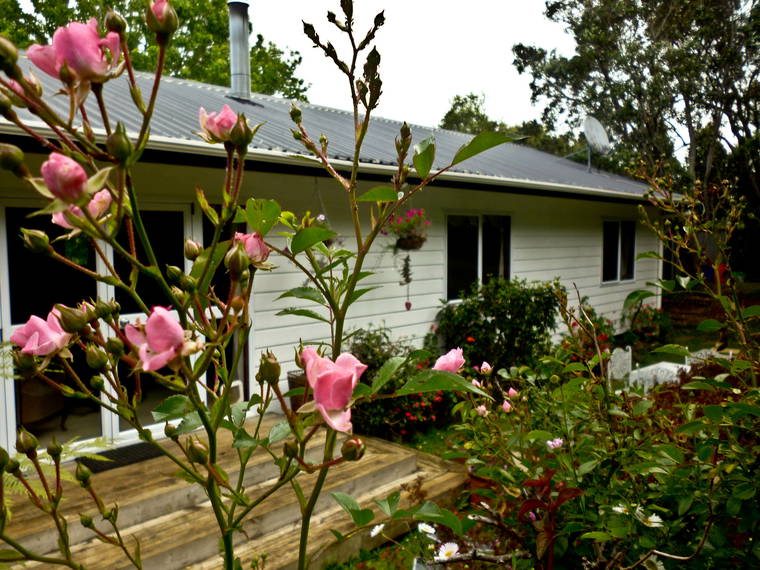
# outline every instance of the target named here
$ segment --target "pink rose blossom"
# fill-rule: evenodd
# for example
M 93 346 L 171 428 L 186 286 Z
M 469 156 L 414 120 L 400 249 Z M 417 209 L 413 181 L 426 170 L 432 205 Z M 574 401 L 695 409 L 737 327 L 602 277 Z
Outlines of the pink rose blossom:
M 348 353 L 340 354 L 335 361 L 319 356 L 312 347 L 306 347 L 301 354 L 301 359 L 304 364 L 308 382 L 313 391 L 316 408 L 320 413 L 327 424 L 337 431 L 346 432 L 352 430 L 351 417 L 351 410 L 347 408 L 353 391 L 357 384 L 361 375 L 368 368 L 352 355 Z
M 477 380 L 472 380 L 471 383 L 474 386 L 479 388 L 482 387 L 481 383 Z
M 87 205 L 87 209 L 91 216 L 96 219 L 100 217 L 103 213 L 107 211 L 111 204 L 112 200 L 110 192 L 104 189 L 95 194 Z M 66 229 L 72 229 L 75 227 L 69 222 L 68 217 L 71 216 L 78 218 L 85 218 L 81 208 L 71 205 L 65 212 L 57 212 L 52 215 L 52 222 Z
M 161 369 L 174 359 L 182 354 L 185 336 L 184 331 L 174 316 L 165 307 L 155 307 L 143 327 L 138 321 L 137 325 L 126 325 L 125 330 L 126 337 L 137 349 L 142 369 L 146 371 L 153 371 Z
M 67 203 L 73 203 L 81 200 L 85 193 L 87 181 L 87 175 L 82 166 L 72 159 L 62 154 L 53 152 L 48 160 L 41 165 L 41 173 L 47 187 L 54 196 Z
M 437 359 L 433 367 L 433 370 L 446 371 L 457 373 L 464 365 L 465 361 L 463 355 L 463 350 L 460 348 L 455 348 L 450 350 L 447 354 L 443 355 Z
M 519 395 L 519 392 L 513 388 L 511 386 L 508 391 L 508 395 L 510 398 L 514 398 Z
M 160 22 L 164 21 L 169 11 L 170 6 L 167 0 L 156 0 L 151 6 L 151 10 L 156 19 Z
M 491 373 L 492 369 L 492 367 L 488 362 L 484 361 L 481 365 L 480 368 L 480 372 L 485 375 L 487 375 Z
M 487 415 L 489 413 L 485 405 L 481 405 L 476 407 L 476 410 L 479 416 L 483 417 Z
M 512 404 L 507 400 L 504 400 L 501 407 L 503 411 L 507 413 L 511 412 L 512 408 Z
M 9 339 L 20 348 L 22 353 L 45 356 L 64 348 L 68 343 L 72 335 L 63 331 L 59 319 L 60 311 L 53 309 L 44 320 L 37 316 L 32 316 L 26 324 L 16 329 Z
M 227 105 L 225 105 L 219 113 L 213 112 L 208 115 L 202 106 L 199 111 L 199 117 L 200 127 L 203 132 L 199 135 L 206 141 L 212 143 L 220 143 L 229 141 L 232 130 L 238 119 L 238 115 Z
M 270 249 L 266 245 L 260 233 L 256 232 L 245 234 L 239 232 L 235 233 L 233 241 L 241 243 L 250 259 L 255 266 L 266 261 L 269 255 Z
M 60 27 L 55 31 L 51 45 L 45 46 L 34 44 L 28 48 L 27 55 L 32 62 L 44 72 L 59 79 L 61 69 L 65 65 L 70 73 L 78 80 L 84 82 L 94 81 L 101 82 L 107 79 L 109 73 L 117 66 L 120 55 L 120 39 L 118 33 L 110 32 L 102 39 L 98 33 L 97 20 L 93 18 L 86 23 L 73 22 L 64 27 Z M 108 58 L 104 49 L 108 51 Z

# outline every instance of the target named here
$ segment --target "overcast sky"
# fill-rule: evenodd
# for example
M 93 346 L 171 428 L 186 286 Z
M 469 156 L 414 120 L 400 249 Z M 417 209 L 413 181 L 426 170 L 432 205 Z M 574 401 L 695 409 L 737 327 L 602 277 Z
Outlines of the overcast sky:
M 573 53 L 574 42 L 562 27 L 550 22 L 543 16 L 544 0 L 355 0 L 355 27 L 363 33 L 380 10 L 385 10 L 386 24 L 380 29 L 375 42 L 382 57 L 380 71 L 383 82 L 383 95 L 377 115 L 432 126 L 437 125 L 449 108 L 453 97 L 471 92 L 485 95 L 487 113 L 493 118 L 512 124 L 539 117 L 541 108 L 530 105 L 529 76 L 519 76 L 512 64 L 511 46 L 516 43 L 534 43 L 566 53 Z M 338 49 L 345 46 L 337 29 L 324 19 L 328 9 L 340 14 L 339 0 L 252 0 L 250 12 L 254 33 L 261 33 L 280 47 L 298 50 L 304 58 L 297 74 L 311 84 L 307 97 L 313 103 L 346 109 L 350 107 L 345 79 L 303 34 L 301 20 L 314 24 L 321 37 L 333 40 Z

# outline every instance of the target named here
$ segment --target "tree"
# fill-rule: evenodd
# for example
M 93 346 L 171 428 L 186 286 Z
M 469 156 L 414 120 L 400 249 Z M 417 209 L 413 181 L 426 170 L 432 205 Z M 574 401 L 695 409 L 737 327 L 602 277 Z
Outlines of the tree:
M 127 42 L 133 54 L 133 62 L 136 69 L 150 71 L 156 67 L 157 46 L 145 41 L 144 11 L 146 6 L 143 0 L 80 0 L 72 7 L 66 1 L 31 0 L 34 16 L 21 11 L 18 0 L 0 0 L 0 31 L 24 48 L 33 43 L 48 43 L 56 29 L 71 21 L 84 21 L 96 14 L 100 22 L 110 6 L 127 20 Z M 229 56 L 227 4 L 225 0 L 174 0 L 172 4 L 176 10 L 180 21 L 180 28 L 172 39 L 172 47 L 167 54 L 166 73 L 173 76 L 221 85 L 229 85 Z M 251 50 L 251 87 L 253 91 L 268 94 L 279 94 L 292 99 L 306 100 L 307 84 L 296 76 L 296 69 L 302 60 L 299 52 L 291 51 L 287 54 L 258 34 L 257 40 Z
M 715 161 L 724 149 L 731 154 L 737 167 L 735 178 L 746 185 L 744 191 L 760 199 L 758 125 L 760 118 L 758 63 L 760 54 L 760 0 L 632 0 L 625 2 L 614 0 L 546 0 L 546 15 L 550 20 L 564 24 L 576 40 L 576 53 L 568 58 L 538 47 L 518 44 L 513 47 L 514 63 L 520 73 L 531 73 L 532 100 L 545 99 L 544 122 L 553 126 L 561 117 L 576 123 L 584 114 L 591 113 L 603 120 L 623 148 L 652 171 L 664 160 L 675 170 L 684 169 L 673 157 L 676 143 L 686 147 L 688 153 L 685 168 L 689 181 L 706 183 L 715 179 Z
M 502 122 L 491 119 L 484 110 L 485 99 L 484 95 L 469 94 L 463 96 L 457 95 L 453 98 L 451 106 L 439 124 L 439 127 L 466 133 L 476 134 L 485 131 L 494 131 L 506 133 L 514 137 L 523 137 L 517 143 L 560 156 L 567 156 L 584 148 L 583 142 L 569 132 L 557 135 L 552 133 L 542 124 L 536 120 L 526 121 L 518 125 L 509 126 Z

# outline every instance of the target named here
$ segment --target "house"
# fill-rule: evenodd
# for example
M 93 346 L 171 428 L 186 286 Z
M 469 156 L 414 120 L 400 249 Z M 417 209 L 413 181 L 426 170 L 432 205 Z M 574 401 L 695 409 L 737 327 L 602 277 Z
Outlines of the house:
M 492 272 L 532 280 L 550 280 L 558 276 L 568 288 L 575 284 L 599 312 L 618 322 L 626 294 L 657 279 L 661 269 L 656 259 L 635 260 L 637 253 L 658 248 L 655 238 L 636 222 L 647 186 L 627 178 L 603 172 L 524 146 L 509 143 L 488 151 L 457 166 L 412 200 L 412 207 L 426 209 L 432 222 L 424 248 L 410 253 L 414 277 L 409 289 L 410 311 L 405 308 L 407 288 L 398 284 L 400 256 L 394 255 L 389 238 L 380 237 L 367 261 L 371 284 L 383 286 L 362 297 L 353 307 L 348 327 L 385 323 L 398 335 L 419 341 L 429 329 L 443 300 L 454 300 L 461 289 Z M 204 241 L 204 218 L 195 204 L 195 187 L 203 187 L 212 203 L 219 200 L 224 151 L 197 138 L 199 106 L 214 112 L 226 104 L 255 122 L 263 122 L 247 157 L 243 197 L 273 198 L 289 211 L 323 213 L 338 234 L 351 235 L 343 193 L 318 165 L 297 155 L 304 152 L 290 134 L 289 101 L 265 95 L 239 93 L 232 97 L 227 88 L 167 77 L 162 83 L 152 127 L 152 138 L 134 175 L 149 232 L 155 237 L 160 261 L 190 269 L 182 254 L 185 237 Z M 20 227 L 54 228 L 45 217 L 25 217 L 43 202 L 6 171 L 0 172 L 0 323 L 3 341 L 32 314 L 46 314 L 54 302 L 73 304 L 87 297 L 117 298 L 126 319 L 138 312 L 129 299 L 104 284 L 95 285 L 57 263 L 31 255 L 20 243 Z M 18 423 L 42 434 L 65 430 L 62 438 L 104 436 L 128 443 L 137 437 L 110 413 L 66 402 L 42 384 L 12 382 L 13 369 L 8 357 L 0 354 L 0 446 L 12 447 Z M 315 342 L 328 336 L 324 324 L 294 316 L 275 316 L 282 309 L 293 305 L 292 300 L 277 300 L 281 292 L 304 283 L 304 277 L 284 260 L 271 257 L 278 269 L 256 275 L 252 304 L 253 328 L 240 374 L 245 389 L 253 385 L 253 366 L 261 349 L 272 349 L 288 371 L 293 368 L 293 348 L 298 341 Z M 367 190 L 387 181 L 394 171 L 394 140 L 402 123 L 376 117 L 370 127 L 361 157 L 361 188 Z M 337 167 L 347 166 L 352 150 L 352 116 L 346 111 L 302 104 L 304 125 L 315 137 L 324 132 L 330 140 L 329 152 Z M 138 130 L 132 103 L 123 77 L 105 84 L 105 98 L 110 104 L 112 124 L 121 119 L 130 133 Z M 471 136 L 412 124 L 414 144 L 434 133 L 437 147 L 436 166 L 443 166 Z M 0 119 L 0 139 L 23 148 L 35 173 L 46 156 L 37 143 L 11 124 Z M 95 262 L 85 243 L 68 241 L 66 255 L 86 264 Z M 59 88 L 55 80 L 39 72 L 44 91 L 51 94 Z M 86 104 L 97 131 L 97 110 L 92 96 Z M 150 90 L 150 74 L 137 74 L 144 93 Z M 65 112 L 63 98 L 48 98 L 59 112 Z M 40 124 L 31 113 L 18 113 L 30 124 Z M 149 305 L 163 303 L 161 297 L 148 292 Z M 153 386 L 155 402 L 163 395 L 161 387 Z

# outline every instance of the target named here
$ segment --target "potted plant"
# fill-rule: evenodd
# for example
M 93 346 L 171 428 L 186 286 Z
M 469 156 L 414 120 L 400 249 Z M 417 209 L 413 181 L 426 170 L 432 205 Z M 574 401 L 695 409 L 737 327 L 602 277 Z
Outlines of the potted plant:
M 397 236 L 395 248 L 403 250 L 416 250 L 420 249 L 426 240 L 426 229 L 430 224 L 425 209 L 410 209 L 406 211 L 405 215 L 394 217 L 389 220 L 383 233 L 387 235 Z

